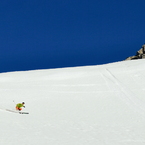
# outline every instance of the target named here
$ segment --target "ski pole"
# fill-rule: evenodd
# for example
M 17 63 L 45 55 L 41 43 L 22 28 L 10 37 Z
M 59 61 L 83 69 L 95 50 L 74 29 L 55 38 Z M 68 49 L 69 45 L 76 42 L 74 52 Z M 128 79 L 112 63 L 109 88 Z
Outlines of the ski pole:
M 15 101 L 13 99 L 13 103 L 16 105 Z

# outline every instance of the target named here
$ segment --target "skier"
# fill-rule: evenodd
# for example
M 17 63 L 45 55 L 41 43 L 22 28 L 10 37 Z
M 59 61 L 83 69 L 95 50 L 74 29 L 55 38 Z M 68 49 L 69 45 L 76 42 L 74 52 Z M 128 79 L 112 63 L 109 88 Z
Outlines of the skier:
M 21 111 L 23 106 L 25 108 L 24 104 L 26 103 L 22 102 L 22 103 L 18 103 L 16 106 L 16 110 L 17 110 Z

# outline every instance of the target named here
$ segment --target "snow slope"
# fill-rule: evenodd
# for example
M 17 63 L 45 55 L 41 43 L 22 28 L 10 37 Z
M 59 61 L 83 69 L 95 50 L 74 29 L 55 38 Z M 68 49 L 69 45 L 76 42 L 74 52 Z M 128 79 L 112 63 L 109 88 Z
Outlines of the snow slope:
M 1 73 L 0 76 L 0 145 L 14 145 L 18 144 L 25 145 L 145 145 L 145 60 L 135 60 L 133 61 L 128 61 L 120 62 L 97 66 L 92 66 L 68 68 L 58 69 L 40 70 L 21 72 Z M 29 112 L 29 115 L 23 115 L 6 111 L 5 109 L 15 110 L 15 105 L 13 100 L 17 103 L 25 101 L 26 107 L 23 111 Z

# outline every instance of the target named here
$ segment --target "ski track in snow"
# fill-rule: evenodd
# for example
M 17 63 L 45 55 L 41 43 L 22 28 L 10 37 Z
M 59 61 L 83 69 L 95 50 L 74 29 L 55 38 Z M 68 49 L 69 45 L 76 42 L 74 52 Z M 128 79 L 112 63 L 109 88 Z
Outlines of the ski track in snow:
M 108 68 L 105 68 L 103 72 L 102 70 L 102 76 L 104 77 L 105 81 L 106 79 L 109 80 L 109 84 L 107 83 L 108 81 L 106 81 L 106 83 L 108 87 L 111 90 L 115 92 L 117 91 L 115 90 L 120 90 L 118 91 L 122 92 L 122 96 L 121 94 L 117 95 L 135 111 L 138 111 L 136 112 L 143 114 L 141 115 L 145 115 L 145 106 L 144 102 L 142 102 L 137 98 L 139 97 L 134 96 L 136 95 L 132 93 L 132 91 L 119 80 L 116 77 Z

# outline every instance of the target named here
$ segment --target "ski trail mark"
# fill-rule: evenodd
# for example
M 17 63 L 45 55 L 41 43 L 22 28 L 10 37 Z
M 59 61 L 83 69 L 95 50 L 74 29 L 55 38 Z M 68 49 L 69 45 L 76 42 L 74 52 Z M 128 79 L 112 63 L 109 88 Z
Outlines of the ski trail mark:
M 106 79 L 111 80 L 111 82 L 115 84 L 115 86 L 112 85 L 113 91 L 115 88 L 115 90 L 117 89 L 121 91 L 122 92 L 121 99 L 122 99 L 130 106 L 132 106 L 132 108 L 137 110 L 141 113 L 145 114 L 145 104 L 140 101 L 130 89 L 126 86 L 119 80 L 118 80 L 114 74 L 108 69 L 106 68 L 104 72 L 106 74 L 104 75 L 103 73 L 103 75 Z M 110 88 L 111 87 L 108 83 L 108 87 Z

